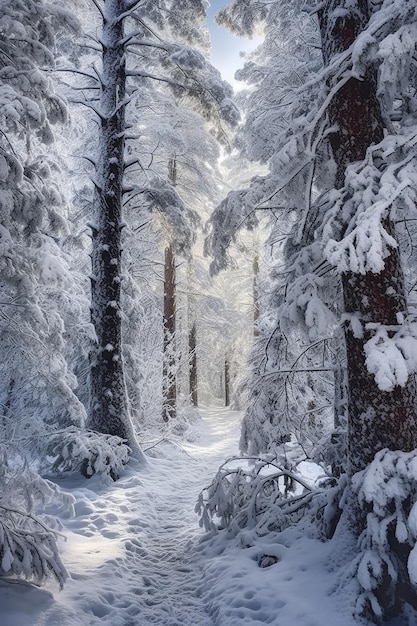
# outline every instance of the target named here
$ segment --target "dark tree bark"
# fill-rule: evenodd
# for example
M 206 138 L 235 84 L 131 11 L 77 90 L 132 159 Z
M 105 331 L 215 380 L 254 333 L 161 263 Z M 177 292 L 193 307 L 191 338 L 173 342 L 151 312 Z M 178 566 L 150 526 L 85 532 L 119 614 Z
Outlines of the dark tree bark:
M 226 357 L 225 361 L 224 370 L 224 375 L 225 397 L 225 405 L 226 407 L 230 406 L 230 365 L 228 360 Z
M 198 381 L 197 358 L 197 350 L 196 352 L 197 344 L 196 327 L 196 323 L 194 322 L 190 330 L 189 335 L 189 383 L 192 402 L 194 407 L 198 407 Z
M 91 400 L 89 420 L 90 428 L 126 439 L 137 454 L 138 449 L 129 414 L 123 368 L 121 314 L 121 241 L 122 219 L 122 192 L 124 165 L 125 101 L 125 85 L 126 81 L 123 19 L 115 19 L 123 14 L 123 0 L 105 0 L 103 7 L 104 14 L 103 25 L 102 81 L 100 98 L 99 157 L 96 168 L 94 207 L 95 211 L 92 235 L 91 315 L 96 334 L 97 340 L 92 356 L 91 379 Z
M 417 434 L 415 422 L 416 393 L 414 376 L 405 387 L 396 386 L 392 392 L 384 392 L 379 389 L 372 375 L 368 373 L 365 361 L 364 343 L 372 336 L 366 329 L 362 338 L 355 337 L 350 327 L 346 326 L 345 330 L 348 376 L 348 470 L 351 475 L 367 466 L 373 459 L 376 452 L 384 448 L 408 451 L 417 447 Z M 353 77 L 339 89 L 329 108 L 330 123 L 339 129 L 332 137 L 331 142 L 337 166 L 337 187 L 343 187 L 346 165 L 364 159 L 368 147 L 381 141 L 383 137 L 383 125 L 376 93 L 376 75 L 370 71 L 361 81 Z M 368 273 L 364 275 L 348 272 L 343 275 L 342 280 L 345 311 L 359 316 L 363 325 L 370 322 L 393 326 L 398 324 L 398 314 L 405 313 L 406 299 L 398 247 L 385 260 L 384 269 L 378 274 Z M 319 14 L 324 61 L 327 66 L 337 54 L 349 48 L 369 20 L 367 0 L 346 1 L 340 0 L 327 0 Z M 385 222 L 386 229 L 395 237 L 395 228 L 388 216 Z M 342 16 L 341 11 L 334 13 L 334 9 L 346 8 L 347 12 Z
M 164 348 L 163 371 L 163 420 L 167 421 L 172 418 L 176 417 L 176 408 L 177 390 L 175 364 L 176 366 L 175 351 L 176 311 L 175 288 L 175 258 L 172 243 L 165 249 L 164 296 Z

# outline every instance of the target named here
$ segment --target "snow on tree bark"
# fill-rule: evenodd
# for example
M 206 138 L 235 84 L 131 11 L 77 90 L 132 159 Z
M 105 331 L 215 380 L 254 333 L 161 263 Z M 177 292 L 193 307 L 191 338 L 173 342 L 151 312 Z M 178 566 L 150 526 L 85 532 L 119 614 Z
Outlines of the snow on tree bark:
M 224 383 L 225 401 L 225 405 L 226 407 L 230 406 L 230 364 L 228 359 L 226 356 L 224 364 Z
M 137 448 L 129 414 L 122 359 L 122 324 L 120 303 L 122 274 L 121 265 L 122 200 L 123 186 L 125 134 L 126 79 L 123 18 L 124 4 L 122 0 L 105 0 L 103 12 L 102 71 L 100 101 L 100 153 L 96 168 L 95 193 L 94 203 L 95 209 L 94 223 L 92 227 L 92 275 L 91 279 L 92 297 L 91 314 L 97 340 L 92 356 L 91 385 L 90 427 L 100 432 L 118 436 L 128 441 L 129 445 Z
M 351 474 L 363 469 L 373 460 L 375 453 L 384 448 L 408 451 L 417 447 L 417 430 L 415 424 L 416 389 L 414 377 L 410 376 L 405 386 L 395 386 L 391 392 L 381 391 L 373 375 L 368 371 L 364 346 L 374 332 L 368 324 L 380 324 L 398 328 L 399 318 L 406 310 L 406 296 L 398 247 L 393 249 L 384 261 L 384 268 L 378 273 L 363 273 L 345 272 L 342 278 L 345 313 L 359 317 L 363 329 L 362 333 L 356 333 L 351 324 L 346 324 L 345 328 L 348 374 L 348 409 L 349 417 L 348 442 L 349 470 Z M 337 167 L 336 185 L 340 188 L 344 185 L 346 167 L 351 163 L 364 160 L 368 146 L 379 143 L 383 138 L 383 124 L 376 94 L 376 75 L 369 70 L 361 80 L 352 76 L 338 91 L 329 108 L 330 123 L 339 129 L 332 136 L 331 143 Z M 319 13 L 319 22 L 322 39 L 324 63 L 328 66 L 337 54 L 347 50 L 367 23 L 369 18 L 367 0 L 361 0 L 347 3 L 339 0 L 328 0 Z M 395 228 L 389 216 L 384 221 L 385 230 L 395 238 Z
M 189 332 L 189 384 L 192 402 L 194 407 L 198 407 L 198 381 L 197 358 L 197 335 L 196 322 L 194 321 L 191 328 Z
M 175 284 L 175 258 L 172 243 L 165 249 L 165 262 L 164 271 L 165 275 L 164 286 L 164 349 L 163 372 L 163 417 L 164 421 L 168 421 L 176 416 L 177 383 L 176 376 L 176 360 L 175 349 L 176 313 Z
M 131 207 L 137 198 L 147 201 L 150 209 L 156 209 L 167 216 L 176 235 L 176 246 L 187 250 L 193 238 L 193 228 L 197 217 L 195 212 L 188 209 L 171 183 L 157 172 L 143 170 L 138 153 L 132 144 L 127 147 L 134 158 L 123 160 L 125 149 L 125 110 L 128 99 L 137 104 L 137 117 L 133 116 L 135 126 L 149 119 L 144 112 L 143 95 L 152 100 L 152 90 L 146 85 L 158 85 L 155 91 L 156 102 L 162 102 L 156 94 L 168 87 L 175 101 L 186 99 L 202 119 L 208 120 L 215 133 L 225 141 L 224 122 L 233 126 L 238 121 L 238 112 L 231 99 L 232 91 L 216 69 L 208 63 L 202 53 L 189 47 L 195 44 L 204 46 L 204 37 L 201 32 L 206 4 L 187 0 L 174 7 L 170 1 L 162 2 L 155 6 L 148 2 L 113 0 L 104 0 L 94 4 L 103 18 L 103 29 L 100 39 L 102 50 L 102 69 L 99 81 L 101 90 L 98 112 L 92 100 L 85 103 L 99 114 L 99 132 L 100 154 L 96 165 L 95 196 L 96 214 L 92 229 L 93 246 L 92 257 L 92 320 L 97 334 L 97 343 L 92 356 L 92 400 L 90 410 L 91 426 L 102 432 L 127 437 L 130 445 L 134 436 L 128 413 L 128 401 L 125 390 L 121 344 L 122 337 L 120 299 L 121 261 L 122 193 L 124 206 Z M 126 80 L 135 82 L 137 89 L 129 88 L 126 99 Z M 128 170 L 130 174 L 127 184 L 123 187 L 123 175 Z M 136 165 L 141 171 L 138 176 L 132 177 Z M 146 144 L 147 138 L 141 137 L 141 150 Z M 130 66 L 125 68 L 126 56 Z

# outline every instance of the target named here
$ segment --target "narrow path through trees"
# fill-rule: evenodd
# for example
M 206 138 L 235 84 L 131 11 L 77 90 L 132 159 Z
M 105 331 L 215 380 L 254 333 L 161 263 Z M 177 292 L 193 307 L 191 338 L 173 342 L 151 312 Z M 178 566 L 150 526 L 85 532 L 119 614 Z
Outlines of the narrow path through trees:
M 201 555 L 198 550 L 199 540 L 203 534 L 198 525 L 198 518 L 194 510 L 198 494 L 211 480 L 219 464 L 230 455 L 236 454 L 241 413 L 220 408 L 204 410 L 202 422 L 196 422 L 194 442 L 179 446 L 166 441 L 153 449 L 149 464 L 137 471 L 134 466 L 115 484 L 104 488 L 96 477 L 73 484 L 70 490 L 76 497 L 75 516 L 63 521 L 67 538 L 62 557 L 71 575 L 61 593 L 51 583 L 48 590 L 28 589 L 28 604 L 32 604 L 31 615 L 21 617 L 20 626 L 96 626 L 145 626 L 152 624 L 163 626 L 211 626 L 215 623 L 206 613 L 200 595 L 201 577 Z M 8 599 L 11 615 L 14 610 L 12 589 Z

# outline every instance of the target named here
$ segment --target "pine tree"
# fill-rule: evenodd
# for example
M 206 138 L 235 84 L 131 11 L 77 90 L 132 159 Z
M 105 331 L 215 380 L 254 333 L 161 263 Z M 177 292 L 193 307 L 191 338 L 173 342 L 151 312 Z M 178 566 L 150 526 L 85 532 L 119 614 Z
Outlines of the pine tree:
M 409 139 L 415 118 L 412 20 L 414 11 L 407 2 L 326 2 L 309 17 L 296 2 L 270 3 L 259 14 L 238 0 L 222 13 L 222 19 L 237 31 L 250 33 L 257 22 L 264 20 L 266 40 L 255 58 L 239 74 L 259 86 L 246 97 L 248 109 L 246 126 L 239 140 L 244 155 L 269 162 L 270 174 L 252 179 L 249 189 L 230 194 L 220 207 L 217 218 L 217 248 L 220 257 L 240 224 L 253 225 L 255 211 L 272 211 L 272 241 L 285 242 L 274 256 L 278 271 L 272 276 L 273 291 L 264 339 L 258 364 L 268 364 L 254 379 L 254 406 L 263 406 L 260 417 L 253 419 L 267 432 L 281 434 L 282 398 L 287 402 L 285 387 L 290 377 L 304 375 L 305 385 L 297 384 L 296 405 L 302 406 L 302 396 L 315 403 L 320 392 L 329 401 L 334 394 L 339 407 L 344 394 L 325 391 L 315 382 L 325 375 L 330 383 L 344 385 L 337 364 L 343 354 L 340 341 L 341 318 L 346 338 L 349 428 L 349 470 L 351 474 L 369 464 L 377 451 L 385 447 L 409 450 L 417 445 L 413 414 L 415 402 L 413 325 L 407 317 L 406 291 L 399 252 L 401 224 L 414 210 L 414 174 L 409 169 L 414 157 Z M 276 395 L 277 381 L 283 381 L 279 399 Z M 322 49 L 323 60 L 317 56 L 317 49 Z M 384 27 L 377 25 L 384 14 Z M 283 46 L 273 46 L 278 37 Z M 281 365 L 289 357 L 289 368 Z M 288 425 L 294 429 L 293 416 Z
M 197 329 L 196 322 L 194 321 L 189 332 L 189 384 L 192 402 L 194 407 L 198 407 L 198 383 L 197 338 Z
M 102 70 L 100 94 L 100 132 L 99 159 L 96 165 L 95 196 L 94 204 L 95 214 L 92 229 L 92 319 L 97 337 L 97 345 L 92 364 L 91 375 L 91 393 L 90 426 L 97 431 L 119 436 L 133 444 L 134 436 L 129 417 L 121 350 L 121 313 L 120 308 L 121 286 L 121 247 L 124 157 L 126 126 L 125 118 L 126 96 L 126 67 L 124 37 L 124 19 L 125 3 L 121 0 L 106 0 L 103 5 L 103 37 Z
M 382 389 L 367 365 L 366 345 L 375 336 L 375 328 L 390 328 L 391 333 L 398 331 L 407 312 L 406 294 L 397 236 L 392 214 L 387 212 L 381 216 L 380 227 L 393 242 L 385 253 L 382 268 L 377 272 L 367 268 L 361 271 L 343 271 L 342 278 L 344 305 L 347 316 L 356 316 L 364 331 L 357 334 L 350 324 L 345 325 L 348 380 L 348 398 L 349 430 L 348 445 L 350 474 L 363 469 L 371 462 L 378 451 L 385 448 L 409 451 L 417 447 L 417 429 L 415 423 L 417 396 L 414 376 L 409 376 L 407 382 L 387 390 Z M 336 187 L 342 187 L 345 183 L 346 170 L 350 164 L 363 161 L 368 153 L 371 160 L 372 147 L 382 142 L 384 135 L 383 115 L 377 96 L 377 73 L 372 67 L 366 67 L 360 78 L 353 76 L 342 84 L 334 82 L 337 88 L 328 110 L 330 124 L 338 128 L 329 138 L 337 168 Z M 370 14 L 367 3 L 362 0 L 347 4 L 339 0 L 332 0 L 325 3 L 319 13 L 319 21 L 325 67 L 329 66 L 337 56 L 349 49 L 369 23 Z M 340 236 L 344 235 L 349 227 L 349 220 L 339 219 Z M 380 177 L 387 168 L 385 163 L 378 172 L 376 167 L 374 185 L 378 185 Z M 343 203 L 348 204 L 355 190 L 348 187 L 344 195 Z
M 236 119 L 236 111 L 230 100 L 231 90 L 221 81 L 219 73 L 208 64 L 202 53 L 184 44 L 174 42 L 173 35 L 191 44 L 201 42 L 201 22 L 204 17 L 204 5 L 199 2 L 185 2 L 175 10 L 168 1 L 155 8 L 151 2 L 129 2 L 125 0 L 106 0 L 96 5 L 101 15 L 103 30 L 99 44 L 102 49 L 102 69 L 98 79 L 100 94 L 98 104 L 93 101 L 87 103 L 99 116 L 99 155 L 95 165 L 95 214 L 92 226 L 92 318 L 98 341 L 92 356 L 90 426 L 98 431 L 119 435 L 136 448 L 128 407 L 122 357 L 121 267 L 122 207 L 127 206 L 139 195 L 147 196 L 153 206 L 171 212 L 171 218 L 178 223 L 184 206 L 174 189 L 159 177 L 137 184 L 127 184 L 126 171 L 137 164 L 141 168 L 140 151 L 129 159 L 126 155 L 127 139 L 126 108 L 134 93 L 133 85 L 136 81 L 137 89 L 148 93 L 147 83 L 151 81 L 150 93 L 158 91 L 153 81 L 170 86 L 175 95 L 184 97 L 204 115 L 218 121 L 225 119 L 233 123 Z M 224 131 L 218 122 L 217 134 L 224 137 Z M 166 21 L 164 30 L 162 16 Z
M 80 295 L 70 272 L 68 256 L 63 252 L 63 243 L 69 231 L 66 215 L 66 198 L 61 189 L 62 164 L 54 140 L 67 121 L 67 111 L 63 101 L 56 92 L 50 77 L 55 66 L 56 38 L 63 32 L 76 33 L 79 25 L 69 12 L 37 0 L 26 2 L 11 2 L 4 0 L 0 3 L 1 58 L 0 89 L 0 228 L 2 253 L 0 265 L 1 315 L 1 375 L 0 399 L 6 409 L 3 413 L 4 435 L 22 436 L 27 445 L 45 449 L 45 425 L 50 430 L 83 423 L 85 412 L 74 392 L 76 380 L 67 368 L 63 303 Z
M 177 385 L 176 366 L 175 347 L 176 325 L 176 302 L 175 257 L 172 243 L 165 250 L 164 277 L 164 313 L 163 317 L 164 331 L 163 378 L 163 418 L 166 422 L 177 416 Z

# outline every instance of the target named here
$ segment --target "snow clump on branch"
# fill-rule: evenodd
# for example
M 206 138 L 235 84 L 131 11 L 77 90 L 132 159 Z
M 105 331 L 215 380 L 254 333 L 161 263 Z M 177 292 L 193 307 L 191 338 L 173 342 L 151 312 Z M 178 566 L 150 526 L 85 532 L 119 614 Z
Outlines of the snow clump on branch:
M 407 564 L 407 572 L 411 586 L 415 586 L 417 582 L 417 486 L 415 478 L 417 474 L 417 458 L 416 451 L 408 452 L 381 450 L 367 469 L 353 476 L 353 489 L 361 509 L 366 516 L 366 526 L 358 540 L 359 553 L 346 574 L 356 573 L 360 588 L 356 608 L 357 614 L 363 614 L 371 610 L 377 618 L 382 616 L 387 605 L 394 605 L 397 599 L 398 587 L 403 579 L 401 556 L 404 551 L 408 553 Z
M 40 516 L 38 512 L 51 503 L 59 505 L 73 515 L 74 496 L 60 492 L 58 487 L 48 480 L 43 479 L 16 456 L 12 462 L 3 452 L 1 456 L 0 471 L 0 486 L 2 494 L 0 508 L 0 577 L 14 577 L 27 580 L 36 584 L 42 584 L 48 577 L 54 577 L 62 587 L 68 575 L 64 565 L 58 553 L 57 542 L 60 534 L 56 531 L 57 522 L 53 517 L 44 515 Z

